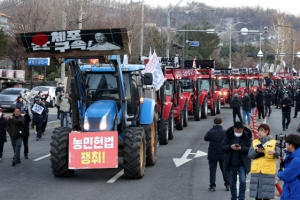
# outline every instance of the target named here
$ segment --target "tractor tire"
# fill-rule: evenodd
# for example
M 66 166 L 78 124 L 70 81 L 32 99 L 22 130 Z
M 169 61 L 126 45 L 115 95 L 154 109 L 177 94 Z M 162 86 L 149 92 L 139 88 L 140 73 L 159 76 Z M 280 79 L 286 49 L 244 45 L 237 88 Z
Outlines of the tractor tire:
M 184 107 L 184 111 L 183 122 L 183 127 L 187 127 L 188 125 L 188 109 L 187 102 Z
M 150 125 L 142 125 L 143 129 L 144 127 L 146 138 L 146 165 L 149 166 L 154 166 L 156 162 L 156 160 L 157 154 L 156 156 L 157 148 L 158 137 L 157 130 L 157 116 L 158 115 L 154 114 L 154 118 L 152 124 Z
M 211 110 L 211 116 L 215 116 L 216 114 L 217 108 L 217 104 L 214 100 L 213 104 L 213 108 Z
M 200 121 L 201 119 L 202 112 L 201 111 L 201 106 L 197 105 L 196 105 L 194 109 L 194 120 L 196 121 Z
M 55 177 L 69 177 L 73 175 L 74 174 L 74 170 L 72 170 L 68 169 L 68 155 L 69 137 L 69 133 L 73 130 L 70 128 L 65 127 L 65 128 L 56 129 L 54 134 L 53 134 L 51 138 L 52 140 L 50 144 L 51 147 L 50 152 L 50 157 L 52 172 L 53 173 Z
M 201 118 L 204 119 L 206 119 L 208 115 L 208 105 L 207 100 L 205 97 L 204 102 L 201 108 L 202 112 Z
M 183 111 L 180 111 L 180 118 L 179 122 L 176 122 L 176 129 L 179 130 L 183 130 Z
M 222 100 L 218 99 L 217 104 L 217 109 L 216 113 L 219 114 L 221 114 L 221 101 Z
M 130 127 L 125 130 L 124 146 L 124 150 L 123 148 L 124 155 L 123 160 L 124 174 L 127 178 L 136 179 L 141 178 L 143 177 L 145 173 L 146 153 L 146 138 L 144 130 L 142 127 Z
M 169 116 L 169 138 L 167 139 L 172 140 L 174 136 L 174 112 L 172 109 Z
M 167 120 L 160 120 L 158 123 L 158 132 L 159 144 L 162 145 L 166 145 L 168 144 L 169 132 L 169 121 Z

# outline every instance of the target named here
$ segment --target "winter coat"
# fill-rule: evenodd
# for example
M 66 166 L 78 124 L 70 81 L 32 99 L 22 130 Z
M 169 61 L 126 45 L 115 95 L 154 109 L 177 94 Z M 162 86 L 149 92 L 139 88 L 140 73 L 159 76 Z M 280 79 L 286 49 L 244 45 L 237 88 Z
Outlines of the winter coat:
M 300 93 L 297 93 L 295 97 L 296 104 L 297 108 L 300 108 Z
M 12 139 L 21 138 L 22 138 L 25 132 L 24 131 L 24 127 L 25 121 L 23 116 L 16 116 L 14 114 L 12 119 L 9 118 L 7 122 L 7 129 L 9 134 Z
M 284 171 L 278 172 L 278 178 L 283 181 L 284 181 L 283 188 L 283 192 L 281 198 L 281 200 L 299 200 L 300 198 L 300 166 L 300 148 L 296 149 L 293 153 L 287 152 L 286 157 L 283 163 L 283 165 Z
M 270 86 L 272 82 L 270 78 L 267 78 L 266 81 L 266 87 L 269 87 Z
M 252 133 L 250 129 L 246 127 L 244 127 L 243 133 L 241 137 L 240 136 L 241 142 L 239 143 L 242 148 L 241 151 L 241 156 L 247 175 L 250 171 L 250 167 L 251 161 L 249 157 L 248 156 L 248 152 L 251 145 L 252 139 Z M 231 147 L 232 144 L 235 144 L 234 139 L 234 131 L 233 127 L 230 127 L 226 132 L 226 136 L 222 142 L 222 149 L 225 153 L 223 160 L 223 169 L 224 171 L 228 171 L 230 166 L 230 163 L 233 151 L 234 151 Z
M 57 96 L 57 93 L 60 92 L 60 93 L 64 92 L 64 88 L 62 87 L 57 87 L 55 91 L 55 95 Z
M 60 112 L 68 112 L 69 114 L 71 107 L 71 98 L 68 97 L 68 98 L 64 96 L 63 96 L 59 99 L 61 100 L 60 105 Z
M 275 175 L 265 174 L 261 173 L 251 173 L 250 186 L 249 190 L 250 190 L 249 194 L 251 198 L 268 199 L 274 199 L 275 189 L 274 185 L 275 185 Z M 251 145 L 251 146 L 248 153 L 249 158 L 254 159 L 256 158 L 259 153 L 257 153 L 254 148 L 253 150 L 253 145 Z M 272 136 L 267 136 L 264 138 L 260 138 L 259 140 L 261 143 L 263 145 L 270 140 L 272 140 Z M 278 146 L 274 149 L 276 153 L 274 157 L 275 162 L 276 162 L 276 158 L 278 158 L 280 154 L 280 150 Z
M 233 111 L 233 113 L 238 112 L 240 112 L 240 108 L 242 105 L 242 104 L 241 100 L 237 97 L 235 96 L 231 102 L 230 104 Z
M 244 96 L 242 99 L 242 110 L 245 111 L 249 111 L 250 113 L 251 109 L 250 103 L 251 101 L 249 96 L 248 96 Z
M 44 108 L 41 114 L 35 113 L 37 112 L 32 111 L 33 115 L 33 119 L 31 119 L 35 122 L 41 122 L 45 120 L 46 120 L 47 115 L 47 111 L 46 108 L 43 103 L 39 102 L 40 103 L 35 103 L 38 104 L 40 106 L 42 106 Z
M 291 113 L 291 107 L 293 103 L 292 100 L 291 100 L 288 98 L 283 98 L 280 104 L 282 109 L 282 113 Z M 285 105 L 285 107 L 282 106 Z
M 7 142 L 6 131 L 7 133 L 6 128 L 7 120 L 3 115 L 1 116 L 0 117 L 0 142 Z
M 258 107 L 264 107 L 264 97 L 262 92 L 259 92 L 256 97 L 257 108 Z
M 21 108 L 21 110 L 24 106 L 24 105 L 23 101 L 21 101 L 17 100 L 16 104 L 16 108 Z
M 267 106 L 271 106 L 272 102 L 272 96 L 271 92 L 268 92 L 266 93 L 264 99 L 265 97 L 265 105 Z
M 250 94 L 250 105 L 251 109 L 252 109 L 256 107 L 256 100 L 253 94 Z
M 29 114 L 28 115 L 28 111 L 24 116 L 25 121 L 24 126 L 24 130 L 25 132 L 23 136 L 28 137 L 29 137 L 29 125 L 31 121 L 31 118 Z
M 223 153 L 221 144 L 226 135 L 225 136 L 226 132 L 221 125 L 216 125 L 212 128 L 205 134 L 204 139 L 205 141 L 209 141 L 210 143 L 209 142 L 208 154 L 207 159 L 211 161 L 223 161 L 224 151 Z

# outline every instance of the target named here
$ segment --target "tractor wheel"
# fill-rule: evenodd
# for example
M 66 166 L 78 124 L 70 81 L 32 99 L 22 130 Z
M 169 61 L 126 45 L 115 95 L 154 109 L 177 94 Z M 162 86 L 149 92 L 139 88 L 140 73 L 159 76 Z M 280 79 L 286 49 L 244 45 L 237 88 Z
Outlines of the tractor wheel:
M 207 100 L 205 97 L 204 102 L 201 109 L 202 109 L 202 113 L 201 117 L 202 119 L 206 119 L 208 115 L 208 105 Z
M 168 144 L 169 132 L 169 121 L 167 120 L 160 120 L 158 123 L 158 131 L 159 143 L 162 145 L 166 145 Z
M 180 118 L 179 122 L 176 122 L 176 129 L 179 130 L 183 130 L 183 111 L 180 111 Z
M 144 176 L 145 172 L 145 168 L 146 148 L 146 138 L 144 130 L 142 127 L 130 127 L 125 130 L 124 146 L 124 150 L 123 148 L 124 155 L 123 160 L 124 174 L 127 178 L 136 179 L 141 178 Z
M 211 116 L 215 116 L 216 114 L 217 108 L 217 104 L 214 100 L 213 102 L 213 106 L 212 104 L 213 108 L 211 110 Z
M 174 134 L 173 136 L 174 132 L 174 113 L 172 109 L 169 116 L 169 138 L 167 139 L 172 140 L 174 136 Z
M 152 124 L 150 125 L 142 125 L 143 129 L 144 127 L 146 138 L 146 164 L 147 166 L 151 166 L 155 165 L 156 161 L 157 143 L 158 139 L 157 130 L 157 116 L 158 115 L 154 114 L 154 118 Z
M 56 129 L 54 134 L 53 134 L 51 138 L 52 140 L 50 144 L 51 147 L 50 152 L 50 157 L 52 172 L 56 177 L 69 177 L 73 175 L 74 174 L 74 170 L 72 170 L 68 169 L 68 159 L 69 133 L 73 130 L 70 128 L 65 128 L 67 127 L 64 128 Z
M 184 111 L 183 122 L 183 126 L 186 127 L 188 126 L 188 109 L 187 102 L 184 107 Z
M 201 106 L 197 105 L 196 105 L 194 109 L 194 120 L 196 121 L 200 121 L 201 119 L 201 114 L 202 114 L 201 110 Z
M 221 101 L 222 100 L 218 99 L 217 104 L 217 112 L 215 113 L 220 114 L 221 114 Z

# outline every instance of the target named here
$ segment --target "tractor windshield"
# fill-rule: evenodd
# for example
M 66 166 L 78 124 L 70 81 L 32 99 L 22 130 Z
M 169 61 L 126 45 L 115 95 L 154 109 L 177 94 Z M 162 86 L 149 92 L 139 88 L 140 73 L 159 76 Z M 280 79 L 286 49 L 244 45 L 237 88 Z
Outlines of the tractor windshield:
M 181 79 L 180 81 L 181 87 L 183 92 L 193 92 L 193 82 L 191 80 L 187 79 Z
M 171 81 L 167 81 L 165 85 L 164 86 L 165 95 L 169 95 L 169 96 L 173 97 L 174 88 L 173 87 L 173 82 Z M 167 86 L 168 84 L 168 88 Z
M 283 85 L 282 82 L 282 80 L 280 79 L 275 80 L 277 81 L 277 85 L 278 87 L 282 85 Z
M 246 88 L 247 86 L 246 80 L 244 79 L 240 79 L 238 80 L 237 81 L 237 85 L 238 87 L 242 87 Z
M 203 80 L 199 81 L 200 84 L 199 89 L 204 90 L 205 90 L 209 91 L 210 89 L 209 79 L 201 79 Z
M 230 80 L 226 79 L 222 79 L 218 81 L 218 85 L 222 88 L 229 88 L 230 86 Z
M 253 79 L 252 81 L 252 85 L 255 86 L 259 86 L 259 82 L 258 79 Z
M 116 99 L 119 99 L 118 87 L 117 80 L 114 74 L 107 74 L 91 73 L 87 73 L 86 78 L 86 85 L 88 96 L 88 100 L 92 101 L 96 101 L 100 99 L 109 97 Z
M 283 78 L 283 84 L 285 85 L 290 84 L 290 80 L 285 78 L 284 80 Z

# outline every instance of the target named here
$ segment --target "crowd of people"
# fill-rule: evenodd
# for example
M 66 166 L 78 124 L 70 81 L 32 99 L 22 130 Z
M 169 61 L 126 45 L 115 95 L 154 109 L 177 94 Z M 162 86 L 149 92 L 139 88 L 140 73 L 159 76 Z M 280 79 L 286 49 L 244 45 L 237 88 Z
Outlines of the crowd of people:
M 0 162 L 3 158 L 4 143 L 7 142 L 7 135 L 6 137 L 7 131 L 10 137 L 14 153 L 12 161 L 12 167 L 21 162 L 20 157 L 22 142 L 24 146 L 24 158 L 28 159 L 29 148 L 28 145 L 28 139 L 30 135 L 30 127 L 32 129 L 36 128 L 36 140 L 38 141 L 42 139 L 42 136 L 46 135 L 45 132 L 47 125 L 48 121 L 49 105 L 49 92 L 45 95 L 41 90 L 34 96 L 33 101 L 31 106 L 29 105 L 30 101 L 26 93 L 22 91 L 16 100 L 16 108 L 11 116 L 5 117 L 2 112 L 2 108 L 0 108 Z M 55 92 L 57 100 L 56 102 L 58 111 L 57 112 L 57 118 L 61 120 L 61 127 L 69 127 L 69 119 L 71 111 L 71 99 L 68 93 L 63 91 L 64 90 L 60 82 Z M 29 111 L 29 107 L 31 111 L 32 115 L 30 117 Z
M 231 191 L 231 200 L 244 200 L 246 191 L 246 178 L 248 173 L 251 172 L 249 192 L 250 197 L 259 200 L 267 200 L 275 198 L 275 179 L 276 175 L 284 182 L 281 200 L 296 200 L 300 199 L 300 174 L 299 170 L 300 162 L 300 136 L 296 134 L 290 134 L 285 138 L 287 154 L 284 160 L 281 153 L 282 149 L 276 145 L 276 140 L 272 139 L 270 126 L 267 124 L 261 124 L 258 128 L 258 139 L 252 140 L 252 131 L 239 121 L 234 122 L 234 125 L 225 130 L 222 125 L 222 118 L 215 118 L 213 127 L 204 136 L 204 141 L 209 141 L 208 156 L 210 176 L 210 180 L 209 191 L 216 191 L 216 173 L 218 161 L 223 175 L 223 179 L 226 191 Z M 277 174 L 276 170 L 276 159 L 283 166 Z M 237 192 L 237 176 L 239 179 L 239 192 Z

